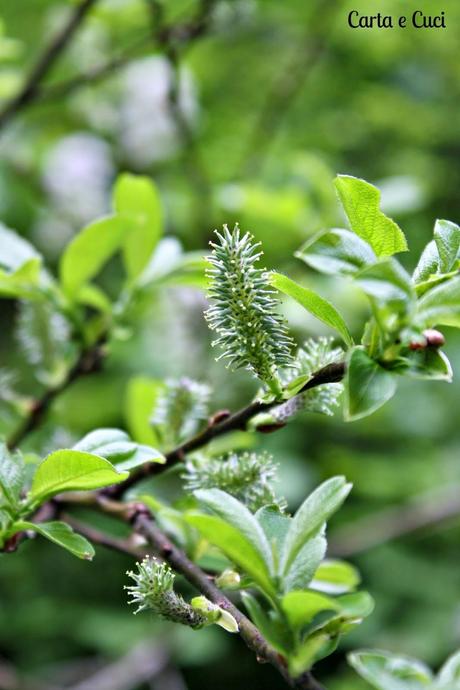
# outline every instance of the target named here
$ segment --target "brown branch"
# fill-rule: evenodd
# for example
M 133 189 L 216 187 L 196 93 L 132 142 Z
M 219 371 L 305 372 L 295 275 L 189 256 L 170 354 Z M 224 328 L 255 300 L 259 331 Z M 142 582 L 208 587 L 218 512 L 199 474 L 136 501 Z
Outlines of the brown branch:
M 324 690 L 309 672 L 295 679 L 289 676 L 283 657 L 269 645 L 260 632 L 253 624 L 216 586 L 210 578 L 164 535 L 148 515 L 142 512 L 134 519 L 134 529 L 145 536 L 158 554 L 162 558 L 177 572 L 184 576 L 187 581 L 194 586 L 211 601 L 230 613 L 234 617 L 238 624 L 240 635 L 246 644 L 256 655 L 258 660 L 268 662 L 277 669 L 289 686 L 302 690 Z
M 63 381 L 58 385 L 45 391 L 43 395 L 35 400 L 31 405 L 29 413 L 22 422 L 15 432 L 11 435 L 7 441 L 7 445 L 9 449 L 14 449 L 24 440 L 26 436 L 37 428 L 53 402 L 63 391 L 70 387 L 73 382 L 83 376 L 99 371 L 105 355 L 105 343 L 107 339 L 107 334 L 103 334 L 94 345 L 89 348 L 82 351 L 75 364 L 69 371 Z
M 192 438 L 166 454 L 166 464 L 161 465 L 152 463 L 144 465 L 131 473 L 128 479 L 113 488 L 111 495 L 116 497 L 121 495 L 128 489 L 144 478 L 161 472 L 184 459 L 187 454 L 204 446 L 212 440 L 230 432 L 246 429 L 248 422 L 261 413 L 266 412 L 280 404 L 280 401 L 265 402 L 255 401 L 219 422 L 210 424 L 202 431 Z M 336 362 L 328 365 L 317 371 L 298 393 L 302 393 L 321 385 L 341 381 L 345 372 L 345 362 Z
M 38 58 L 23 86 L 17 95 L 13 97 L 11 101 L 7 103 L 0 115 L 0 128 L 6 124 L 15 114 L 22 110 L 33 102 L 36 96 L 40 84 L 50 71 L 69 43 L 89 12 L 98 0 L 83 0 L 75 9 L 68 21 L 58 34 L 54 37 Z

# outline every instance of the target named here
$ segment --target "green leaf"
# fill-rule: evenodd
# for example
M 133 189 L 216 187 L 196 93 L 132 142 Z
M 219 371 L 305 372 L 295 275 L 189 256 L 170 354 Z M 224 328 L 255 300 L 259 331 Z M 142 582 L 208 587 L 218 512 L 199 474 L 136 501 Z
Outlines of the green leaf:
M 361 579 L 359 573 L 355 567 L 345 561 L 337 560 L 325 560 L 319 566 L 315 574 L 310 586 L 316 590 L 329 594 L 340 594 L 352 591 L 359 585 Z
M 352 350 L 346 371 L 345 382 L 345 408 L 344 413 L 346 421 L 353 421 L 369 415 L 380 407 L 394 395 L 397 386 L 396 375 L 386 370 L 370 357 L 362 347 L 358 346 Z
M 370 615 L 374 608 L 374 601 L 368 592 L 363 591 L 340 595 L 336 600 L 340 605 L 340 616 L 345 618 L 354 619 L 361 619 Z
M 459 253 L 460 247 L 460 227 L 454 223 L 446 220 L 440 220 L 438 219 L 435 224 L 434 233 L 434 240 L 436 244 L 439 256 L 439 273 L 448 273 L 453 268 Z
M 278 557 L 281 552 L 283 543 L 290 525 L 291 521 L 290 517 L 281 513 L 278 509 L 268 506 L 264 506 L 256 512 L 255 517 L 262 528 L 268 541 L 274 552 Z
M 353 346 L 353 340 L 343 318 L 333 305 L 308 288 L 304 288 L 285 276 L 278 273 L 271 273 L 270 278 L 271 284 L 280 291 L 293 298 L 315 317 L 338 332 L 348 346 Z
M 437 682 L 440 686 L 439 690 L 460 690 L 460 651 L 458 651 L 449 657 L 440 670 L 437 677 Z
M 451 365 L 445 353 L 435 348 L 429 347 L 420 350 L 409 352 L 404 359 L 404 364 L 407 365 L 407 369 L 403 369 L 403 373 L 416 379 L 439 380 L 450 382 L 452 381 L 453 374 Z
M 120 219 L 115 216 L 108 216 L 95 221 L 81 230 L 66 247 L 60 262 L 60 277 L 65 292 L 71 297 L 76 297 L 81 287 L 97 275 L 103 266 L 121 246 L 124 233 L 124 227 Z
M 140 445 L 131 441 L 127 433 L 121 430 L 109 428 L 92 431 L 88 434 L 75 445 L 73 449 L 95 454 L 115 463 L 118 471 L 124 471 L 133 469 L 148 462 L 166 463 L 166 458 L 156 449 L 146 445 Z
M 199 490 L 194 492 L 195 497 L 203 504 L 236 529 L 250 542 L 264 560 L 269 571 L 273 573 L 273 559 L 270 547 L 266 536 L 255 516 L 247 509 L 245 505 L 229 494 L 219 489 L 211 489 L 207 490 Z
M 21 492 L 25 481 L 25 467 L 22 455 L 18 452 L 10 453 L 5 443 L 0 443 L 0 500 L 3 495 L 8 503 L 12 508 L 16 507 L 19 501 Z
M 158 396 L 165 388 L 165 384 L 161 381 L 144 377 L 134 377 L 128 384 L 126 396 L 125 409 L 126 423 L 131 435 L 137 442 L 154 446 L 159 444 L 160 440 L 158 436 L 152 428 L 150 420 Z
M 66 523 L 61 521 L 55 521 L 43 523 L 34 523 L 24 521 L 14 524 L 15 531 L 32 530 L 40 534 L 59 546 L 60 546 L 79 558 L 91 561 L 95 554 L 94 548 L 88 540 L 82 536 L 74 532 L 70 526 Z
M 287 574 L 283 579 L 284 591 L 286 592 L 305 589 L 310 583 L 318 567 L 326 552 L 327 544 L 325 537 L 319 534 L 318 536 L 306 542 L 301 549 L 296 557 L 293 561 Z
M 378 257 L 390 256 L 397 252 L 406 251 L 408 247 L 403 233 L 397 224 L 380 210 L 380 192 L 376 187 L 361 179 L 345 175 L 338 175 L 335 181 L 335 185 L 352 230 L 361 238 L 367 241 Z
M 306 542 L 316 535 L 330 516 L 338 509 L 349 493 L 352 487 L 341 475 L 330 479 L 320 485 L 303 503 L 292 520 L 284 545 L 280 571 L 287 575 L 290 567 L 296 557 Z
M 124 481 L 128 476 L 127 472 L 119 473 L 110 462 L 99 456 L 77 450 L 59 450 L 47 456 L 38 466 L 33 478 L 31 490 L 29 497 L 29 502 L 40 503 L 52 496 L 67 491 L 90 490 L 107 486 Z
M 378 302 L 385 303 L 402 304 L 406 311 L 415 299 L 415 294 L 409 274 L 406 272 L 399 262 L 394 259 L 389 259 L 380 262 L 361 271 L 357 275 L 355 281 L 368 296 L 375 298 Z
M 413 274 L 413 279 L 414 283 L 419 284 L 428 280 L 433 275 L 438 273 L 439 269 L 439 263 L 440 259 L 437 246 L 434 240 L 431 240 L 426 246 L 421 255 Z
M 300 629 L 308 624 L 319 612 L 327 610 L 336 611 L 340 611 L 340 605 L 334 599 L 323 594 L 308 590 L 303 591 L 296 591 L 290 592 L 283 597 L 281 603 L 282 608 L 288 619 L 290 625 L 295 629 Z
M 26 240 L 11 229 L 0 223 L 0 268 L 9 273 L 13 273 L 29 261 L 34 260 L 40 264 L 43 258 L 36 249 Z
M 305 243 L 294 255 L 313 268 L 326 274 L 347 276 L 356 274 L 360 270 L 376 262 L 377 258 L 370 245 L 354 233 L 344 229 L 334 229 L 321 233 Z
M 27 261 L 18 268 L 14 272 L 10 273 L 0 269 L 0 296 L 8 298 L 35 299 L 43 299 L 43 294 L 39 289 L 41 269 L 41 260 L 38 258 L 32 258 Z
M 460 328 L 460 275 L 439 285 L 423 295 L 418 301 L 417 308 L 416 321 L 420 327 L 443 325 Z
M 431 670 L 419 661 L 408 657 L 377 650 L 362 650 L 350 653 L 347 658 L 351 666 L 367 681 L 378 690 L 421 690 L 430 686 L 433 680 Z
M 208 515 L 191 513 L 185 516 L 186 521 L 193 526 L 212 544 L 217 547 L 234 563 L 246 573 L 270 596 L 276 595 L 265 560 L 251 542 L 236 528 L 219 517 Z
M 242 591 L 241 597 L 251 619 L 261 633 L 269 643 L 283 655 L 288 655 L 292 643 L 287 630 L 273 616 L 269 617 L 256 598 L 246 591 Z
M 131 280 L 137 278 L 149 262 L 151 255 L 161 236 L 163 228 L 163 214 L 159 194 L 151 178 L 124 173 L 118 177 L 114 189 L 114 208 L 121 220 L 124 229 L 123 252 L 123 259 L 128 276 Z

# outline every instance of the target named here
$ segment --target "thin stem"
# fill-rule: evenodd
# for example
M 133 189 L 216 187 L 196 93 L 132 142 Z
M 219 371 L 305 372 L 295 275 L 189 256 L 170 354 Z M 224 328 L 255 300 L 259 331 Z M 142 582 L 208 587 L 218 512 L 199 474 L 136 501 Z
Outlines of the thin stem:
M 67 22 L 61 30 L 51 41 L 45 48 L 32 68 L 29 75 L 20 91 L 4 108 L 0 114 L 0 128 L 6 124 L 15 114 L 23 109 L 31 103 L 35 98 L 41 83 L 50 71 L 70 42 L 78 29 L 94 5 L 96 4 L 97 0 L 83 0 L 75 9 Z
M 74 381 L 85 375 L 87 375 L 99 370 L 105 355 L 105 343 L 107 338 L 107 334 L 103 334 L 94 345 L 87 349 L 83 350 L 72 368 L 68 371 L 67 375 L 62 382 L 58 385 L 45 391 L 42 396 L 37 399 L 31 404 L 29 413 L 18 427 L 12 434 L 7 441 L 7 445 L 10 450 L 15 448 L 25 439 L 28 434 L 37 429 L 54 400 L 64 391 L 68 389 Z

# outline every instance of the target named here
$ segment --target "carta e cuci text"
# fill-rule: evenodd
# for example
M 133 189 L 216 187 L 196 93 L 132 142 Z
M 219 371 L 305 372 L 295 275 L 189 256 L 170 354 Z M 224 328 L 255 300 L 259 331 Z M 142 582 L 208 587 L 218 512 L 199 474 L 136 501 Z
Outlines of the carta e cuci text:
M 403 28 L 408 25 L 408 17 L 402 16 L 396 19 L 392 16 L 379 13 L 375 15 L 361 15 L 358 11 L 354 10 L 349 12 L 348 19 L 348 23 L 351 28 L 393 28 L 396 26 Z M 445 13 L 443 10 L 439 15 L 425 15 L 422 11 L 418 10 L 412 13 L 409 24 L 416 28 L 446 28 Z

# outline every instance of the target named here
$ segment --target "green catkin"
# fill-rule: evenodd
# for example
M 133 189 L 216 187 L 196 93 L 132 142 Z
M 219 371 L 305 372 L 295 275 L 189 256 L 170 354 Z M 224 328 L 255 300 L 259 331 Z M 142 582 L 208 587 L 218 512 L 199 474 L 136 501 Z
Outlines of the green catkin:
M 207 259 L 211 266 L 207 272 L 210 285 L 208 294 L 211 304 L 205 315 L 211 330 L 216 331 L 217 337 L 212 344 L 221 348 L 222 352 L 220 356 L 228 361 L 228 367 L 233 369 L 244 368 L 250 371 L 270 388 L 274 393 L 279 394 L 278 368 L 290 366 L 292 362 L 291 349 L 293 343 L 287 332 L 286 322 L 276 311 L 278 303 L 274 296 L 275 292 L 268 283 L 268 273 L 263 269 L 254 267 L 261 257 L 260 243 L 254 243 L 250 233 L 241 234 L 237 224 L 231 233 L 225 225 L 222 232 L 216 231 L 218 243 L 211 243 L 213 250 Z
M 125 587 L 130 597 L 129 604 L 138 606 L 135 613 L 148 609 L 152 610 L 162 618 L 194 628 L 200 628 L 207 624 L 207 618 L 189 604 L 173 590 L 175 576 L 170 567 L 166 564 L 152 557 L 146 557 L 141 563 L 137 563 L 137 572 L 128 571 L 127 575 L 134 580 L 135 584 Z
M 276 480 L 277 467 L 268 453 L 246 453 L 232 453 L 227 456 L 203 460 L 193 460 L 188 462 L 186 466 L 186 473 L 183 477 L 185 481 L 185 490 L 191 492 L 201 489 L 218 488 L 230 494 L 245 504 L 253 512 L 266 505 L 276 506 L 281 512 L 287 507 L 284 499 L 276 497 L 273 486 Z
M 164 447 L 171 447 L 192 435 L 197 431 L 201 422 L 208 417 L 208 403 L 211 391 L 208 386 L 197 382 L 186 377 L 177 380 L 173 379 L 167 380 L 164 390 L 159 393 L 150 420 L 151 424 L 160 437 Z

